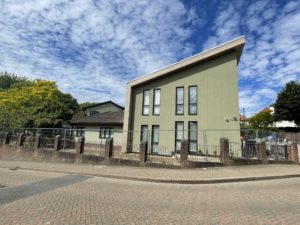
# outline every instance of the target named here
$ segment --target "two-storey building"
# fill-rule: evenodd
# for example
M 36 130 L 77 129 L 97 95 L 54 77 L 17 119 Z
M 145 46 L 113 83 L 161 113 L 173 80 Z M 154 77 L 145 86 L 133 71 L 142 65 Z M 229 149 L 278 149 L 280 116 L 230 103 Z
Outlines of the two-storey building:
M 189 152 L 194 153 L 205 150 L 205 146 L 210 145 L 219 145 L 219 137 L 227 137 L 231 142 L 240 143 L 239 105 L 238 96 L 238 72 L 237 68 L 245 41 L 244 36 L 231 41 L 164 68 L 148 75 L 138 78 L 127 83 L 126 103 L 124 117 L 124 130 L 129 132 L 124 132 L 124 142 L 129 146 L 128 150 L 130 151 L 130 146 L 137 145 L 142 141 L 148 141 L 149 150 L 155 153 L 179 150 L 182 139 L 187 139 L 189 143 Z

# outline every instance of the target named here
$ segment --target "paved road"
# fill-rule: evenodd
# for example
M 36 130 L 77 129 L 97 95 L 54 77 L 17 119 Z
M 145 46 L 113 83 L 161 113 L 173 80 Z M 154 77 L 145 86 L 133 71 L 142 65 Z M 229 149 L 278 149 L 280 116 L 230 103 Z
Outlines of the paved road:
M 0 196 L 11 190 L 11 201 L 0 203 L 0 224 L 26 224 L 30 225 L 41 224 L 161 224 L 294 224 L 299 224 L 300 218 L 300 178 L 265 181 L 219 184 L 186 185 L 182 184 L 164 184 L 110 179 L 106 178 L 75 176 L 69 177 L 64 174 L 19 170 L 0 169 L 0 185 L 7 186 L 6 188 L 0 188 Z M 30 187 L 37 191 L 31 191 L 29 195 L 12 198 L 17 195 L 13 190 L 29 191 Z M 58 185 L 58 181 L 66 179 L 62 184 Z
M 52 172 L 62 172 L 85 175 L 115 178 L 120 178 L 146 180 L 150 180 L 158 182 L 188 182 L 193 183 L 197 182 L 199 183 L 215 181 L 237 179 L 244 178 L 242 179 L 253 178 L 261 178 L 277 176 L 288 176 L 295 175 L 300 177 L 300 166 L 298 165 L 271 164 L 263 165 L 241 166 L 217 167 L 186 169 L 168 169 L 164 168 L 142 167 L 118 166 L 95 165 L 64 163 L 49 163 L 25 161 L 6 161 L 0 160 L 0 168 L 11 168 L 20 167 L 23 169 Z

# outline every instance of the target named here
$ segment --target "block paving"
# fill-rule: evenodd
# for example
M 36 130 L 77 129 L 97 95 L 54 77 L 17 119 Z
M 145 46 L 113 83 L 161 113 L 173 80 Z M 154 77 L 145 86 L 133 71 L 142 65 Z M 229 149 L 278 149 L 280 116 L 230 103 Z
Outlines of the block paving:
M 199 184 L 195 185 L 154 183 L 95 177 L 90 177 L 89 179 L 24 198 L 8 203 L 0 205 L 0 224 L 7 225 L 24 224 L 28 225 L 43 224 L 76 224 L 80 225 L 105 224 L 123 224 L 127 225 L 142 224 L 300 224 L 300 178 L 296 178 L 262 181 L 241 182 L 220 184 Z M 62 173 L 13 170 L 0 168 L 0 184 L 10 186 L 29 184 L 37 180 L 41 181 L 56 177 L 62 177 L 66 175 Z
M 164 168 L 142 167 L 118 166 L 95 165 L 64 163 L 58 163 L 22 161 L 8 161 L 0 160 L 0 168 L 14 168 L 19 167 L 23 169 L 52 172 L 64 172 L 87 175 L 98 176 L 102 176 L 106 177 L 109 176 L 114 178 L 121 177 L 137 179 L 141 178 L 146 179 L 157 180 L 158 182 L 162 180 L 171 181 L 179 180 L 182 181 L 209 180 L 228 179 L 260 177 L 272 176 L 293 175 L 300 175 L 300 166 L 296 164 L 276 164 L 264 165 L 242 166 L 217 167 L 184 169 L 170 169 Z

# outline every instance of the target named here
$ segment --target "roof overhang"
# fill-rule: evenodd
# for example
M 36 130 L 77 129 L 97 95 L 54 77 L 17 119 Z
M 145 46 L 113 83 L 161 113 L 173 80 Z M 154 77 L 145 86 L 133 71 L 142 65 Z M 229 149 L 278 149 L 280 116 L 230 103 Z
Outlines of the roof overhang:
M 144 76 L 135 79 L 128 82 L 126 83 L 131 87 L 145 83 L 159 78 L 171 73 L 204 61 L 214 58 L 218 56 L 232 51 L 236 51 L 237 53 L 237 62 L 238 64 L 245 44 L 245 35 L 240 37 L 232 40 L 210 49 L 188 58 L 178 62 L 170 65 L 159 70 Z
M 109 125 L 114 126 L 123 126 L 123 123 L 121 122 L 75 122 L 77 121 L 69 123 L 72 125 L 81 125 L 94 126 L 105 125 L 105 126 Z

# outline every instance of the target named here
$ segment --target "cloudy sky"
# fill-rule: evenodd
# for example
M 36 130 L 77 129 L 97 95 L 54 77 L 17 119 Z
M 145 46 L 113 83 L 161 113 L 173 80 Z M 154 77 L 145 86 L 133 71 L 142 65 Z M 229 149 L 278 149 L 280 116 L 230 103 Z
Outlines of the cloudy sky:
M 124 94 L 125 82 L 163 67 L 242 35 L 246 36 L 246 44 L 239 67 L 239 85 L 240 107 L 245 109 L 248 116 L 274 102 L 277 92 L 290 80 L 300 80 L 300 1 L 269 0 L 253 1 L 231 0 L 227 1 L 207 0 L 192 0 L 188 1 L 174 0 L 134 0 L 128 1 L 118 0 L 0 0 L 0 71 L 7 71 L 33 79 L 40 78 L 56 81 L 60 89 L 64 92 L 69 92 L 81 102 L 86 101 L 101 101 L 112 100 L 124 105 Z

